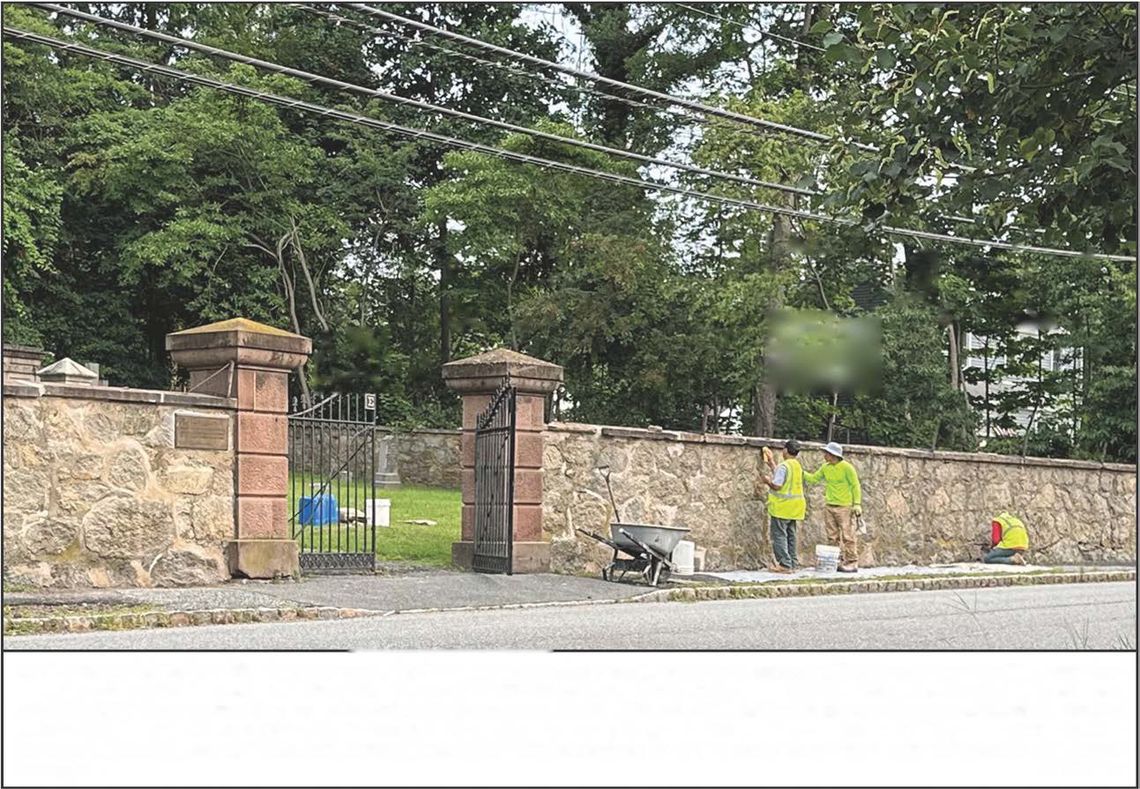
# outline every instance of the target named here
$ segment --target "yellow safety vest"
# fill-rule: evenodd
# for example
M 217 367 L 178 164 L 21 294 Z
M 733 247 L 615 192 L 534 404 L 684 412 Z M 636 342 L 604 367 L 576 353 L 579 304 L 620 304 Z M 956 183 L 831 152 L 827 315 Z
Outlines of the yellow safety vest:
M 993 519 L 1001 525 L 1002 533 L 1001 541 L 994 547 L 1015 550 L 1027 550 L 1029 546 L 1027 530 L 1023 522 L 1008 512 L 1004 512 Z
M 789 457 L 783 463 L 787 470 L 783 484 L 778 491 L 769 490 L 767 497 L 767 507 L 769 515 L 776 518 L 791 520 L 804 520 L 806 513 L 806 502 L 803 490 L 803 470 L 798 460 Z

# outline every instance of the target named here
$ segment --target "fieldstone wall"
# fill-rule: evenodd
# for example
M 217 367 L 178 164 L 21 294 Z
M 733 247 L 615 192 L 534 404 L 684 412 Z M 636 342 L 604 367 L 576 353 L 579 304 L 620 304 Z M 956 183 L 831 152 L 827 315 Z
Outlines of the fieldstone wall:
M 396 454 L 397 470 L 402 484 L 458 489 L 461 485 L 460 443 L 461 430 L 452 430 L 423 429 L 405 432 L 390 431 Z
M 374 461 L 353 452 L 356 447 L 341 431 L 322 431 L 319 427 L 290 431 L 289 439 L 290 457 L 294 459 L 293 470 L 310 471 L 310 465 L 323 469 L 321 458 L 345 458 L 345 469 L 354 477 L 363 478 L 374 467 L 377 475 L 388 471 L 397 473 L 402 484 L 458 489 L 461 485 L 460 442 L 461 430 L 426 429 L 402 431 L 382 426 L 376 428 L 376 447 L 378 456 Z
M 26 383 L 3 384 L 3 571 L 7 583 L 48 587 L 165 586 L 218 583 L 228 579 L 223 546 L 235 537 L 231 399 L 184 393 Z M 224 415 L 230 422 L 227 450 L 175 449 L 174 414 Z
M 861 474 L 867 535 L 860 538 L 861 564 L 927 564 L 977 559 L 977 543 L 988 538 L 991 517 L 1004 509 L 1019 515 L 1029 527 L 1033 564 L 1119 564 L 1136 562 L 1136 468 L 1125 465 L 993 455 L 851 446 L 846 455 Z M 612 552 L 574 531 L 578 527 L 608 535 L 611 509 L 604 479 L 596 467 L 610 465 L 612 489 L 623 521 L 689 526 L 697 546 L 706 548 L 706 567 L 713 570 L 759 569 L 771 561 L 766 504 L 756 490 L 762 446 L 778 447 L 782 442 L 766 439 L 555 423 L 545 432 L 543 531 L 552 544 L 552 566 L 559 573 L 597 572 Z M 814 545 L 823 542 L 823 485 L 807 486 L 809 514 L 799 533 L 800 562 L 814 563 Z M 805 442 L 800 458 L 806 470 L 813 471 L 822 463 L 822 445 Z

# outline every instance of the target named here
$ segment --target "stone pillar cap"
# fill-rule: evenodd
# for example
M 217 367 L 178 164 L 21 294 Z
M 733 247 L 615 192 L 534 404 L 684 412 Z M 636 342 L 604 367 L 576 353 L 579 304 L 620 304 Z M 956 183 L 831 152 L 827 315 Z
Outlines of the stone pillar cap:
M 563 367 L 510 349 L 500 347 L 474 356 L 446 363 L 442 368 L 442 376 L 448 387 L 459 392 L 494 392 L 508 376 L 512 384 L 520 391 L 542 393 L 552 392 L 563 379 Z
M 50 383 L 92 384 L 98 381 L 98 374 L 86 367 L 76 362 L 69 357 L 66 357 L 37 371 L 36 374 L 42 381 Z
M 201 369 L 233 362 L 243 365 L 290 370 L 302 365 L 312 351 L 312 343 L 309 338 L 244 318 L 235 318 L 167 334 L 166 347 L 175 363 L 188 369 Z
M 47 355 L 44 349 L 37 346 L 33 346 L 9 343 L 3 343 L 2 348 L 3 354 L 18 354 L 37 355 L 41 357 Z

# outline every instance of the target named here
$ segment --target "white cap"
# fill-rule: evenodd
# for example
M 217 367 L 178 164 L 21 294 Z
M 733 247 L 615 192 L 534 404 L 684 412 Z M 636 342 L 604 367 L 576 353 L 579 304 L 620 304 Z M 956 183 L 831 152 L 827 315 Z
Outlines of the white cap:
M 830 442 L 825 446 L 825 451 L 830 454 L 842 459 L 843 455 L 843 448 L 838 442 Z

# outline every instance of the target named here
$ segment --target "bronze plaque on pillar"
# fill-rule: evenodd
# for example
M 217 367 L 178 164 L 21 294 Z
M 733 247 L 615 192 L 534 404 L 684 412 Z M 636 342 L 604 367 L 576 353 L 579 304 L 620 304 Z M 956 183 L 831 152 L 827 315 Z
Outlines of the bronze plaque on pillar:
M 215 450 L 229 450 L 230 416 L 176 413 L 174 443 L 176 448 Z

